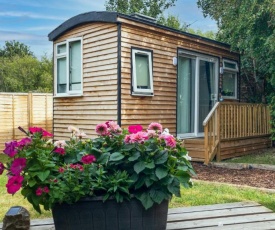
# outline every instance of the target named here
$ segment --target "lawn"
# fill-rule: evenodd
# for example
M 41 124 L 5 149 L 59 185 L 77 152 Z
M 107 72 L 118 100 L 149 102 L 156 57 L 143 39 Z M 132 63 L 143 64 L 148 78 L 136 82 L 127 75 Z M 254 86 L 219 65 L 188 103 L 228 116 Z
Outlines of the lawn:
M 206 182 L 195 182 L 193 189 L 182 189 L 182 198 L 173 198 L 170 204 L 170 207 L 178 207 L 191 206 L 212 204 L 225 203 L 245 201 L 254 201 L 259 203 L 275 211 L 275 194 L 271 194 L 256 190 L 257 189 L 240 188 L 224 185 L 215 184 Z M 0 194 L 1 198 L 0 203 L 0 222 L 1 222 L 5 214 L 9 209 L 12 206 L 18 205 L 23 206 L 30 211 L 32 219 L 41 218 L 47 218 L 51 217 L 51 213 L 43 211 L 41 215 L 35 212 L 29 203 L 25 200 L 23 198 L 20 193 L 16 194 L 12 196 L 6 193 L 5 185 L 6 183 L 6 176 L 0 176 Z
M 225 161 L 223 162 L 235 163 L 239 163 L 258 164 L 266 164 L 275 165 L 275 148 L 271 148 L 257 153 L 247 155 L 245 156 L 233 158 Z

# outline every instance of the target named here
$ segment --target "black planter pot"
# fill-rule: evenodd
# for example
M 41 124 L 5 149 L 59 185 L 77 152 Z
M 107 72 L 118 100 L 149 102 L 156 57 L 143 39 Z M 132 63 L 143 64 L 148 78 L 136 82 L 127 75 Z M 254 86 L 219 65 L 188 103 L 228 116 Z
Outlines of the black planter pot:
M 168 201 L 166 200 L 159 205 L 155 203 L 152 208 L 145 210 L 140 201 L 133 199 L 118 204 L 115 200 L 108 200 L 103 203 L 101 199 L 85 198 L 73 204 L 57 204 L 53 207 L 52 211 L 55 227 L 56 230 L 165 230 L 166 226 L 168 209 Z

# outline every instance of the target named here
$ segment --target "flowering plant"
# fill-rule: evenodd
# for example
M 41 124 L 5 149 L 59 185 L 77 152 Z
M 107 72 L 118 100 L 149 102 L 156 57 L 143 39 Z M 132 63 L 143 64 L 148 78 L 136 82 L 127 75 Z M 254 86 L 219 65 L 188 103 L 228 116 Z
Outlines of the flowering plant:
M 195 174 L 189 161 L 190 159 L 186 151 L 181 145 L 180 141 L 171 136 L 166 128 L 163 132 L 160 123 L 151 123 L 146 131 L 139 125 L 129 126 L 128 130 L 123 130 L 113 120 L 96 126 L 97 138 L 93 139 L 82 139 L 87 136 L 74 127 L 69 127 L 71 136 L 69 141 L 60 140 L 55 142 L 47 139 L 53 135 L 41 128 L 33 127 L 27 132 L 19 127 L 28 136 L 22 140 L 8 142 L 4 151 L 12 160 L 6 165 L 0 162 L 0 174 L 7 170 L 8 181 L 6 185 L 8 193 L 13 194 L 21 189 L 21 193 L 33 206 L 37 211 L 41 212 L 40 205 L 44 206 L 45 211 L 51 209 L 55 203 L 73 203 L 84 197 L 91 196 L 102 196 L 104 201 L 112 197 L 118 202 L 136 197 L 147 210 L 155 203 L 160 203 L 164 200 L 171 199 L 172 195 L 180 196 L 180 184 L 187 188 L 193 186 L 190 180 L 191 174 Z

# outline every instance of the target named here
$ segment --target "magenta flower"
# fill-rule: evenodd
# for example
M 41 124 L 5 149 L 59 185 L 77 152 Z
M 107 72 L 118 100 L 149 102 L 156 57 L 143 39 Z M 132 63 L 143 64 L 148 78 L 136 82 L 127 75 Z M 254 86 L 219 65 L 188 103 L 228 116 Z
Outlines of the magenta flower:
M 17 141 L 9 141 L 11 142 L 6 142 L 5 144 L 5 148 L 3 152 L 10 157 L 14 157 L 17 153 L 18 152 L 16 148 L 18 145 Z
M 2 175 L 5 168 L 4 164 L 1 162 L 0 163 L 0 175 Z
M 124 141 L 127 145 L 128 144 L 131 142 L 131 135 L 126 135 L 124 139 Z
M 162 125 L 158 123 L 154 122 L 153 122 L 149 125 L 148 130 L 149 130 L 159 131 L 161 134 L 162 130 Z
M 49 193 L 50 190 L 49 189 L 46 185 L 43 189 L 44 194 L 45 193 Z
M 82 157 L 81 162 L 84 164 L 90 164 L 96 161 L 96 159 L 94 155 L 86 155 Z
M 26 162 L 27 162 L 26 158 L 16 158 L 12 163 L 10 169 L 10 170 L 13 175 L 20 175 L 20 174 L 22 171 L 26 166 Z
M 36 191 L 36 196 L 41 196 L 43 193 L 43 189 L 40 187 L 38 187 Z
M 143 127 L 140 125 L 130 125 L 128 128 L 129 133 L 134 134 L 139 132 L 143 130 Z
M 51 137 L 54 135 L 50 133 L 45 130 L 42 131 L 42 136 L 45 137 Z
M 40 133 L 41 133 L 43 137 L 52 137 L 53 135 L 42 128 L 38 127 L 30 127 L 29 130 L 31 134 Z
M 78 169 L 79 171 L 83 171 L 84 170 L 82 165 L 78 164 L 70 164 L 70 166 L 69 167 L 73 169 Z
M 60 167 L 58 171 L 60 172 L 58 173 L 62 173 L 66 170 L 62 167 Z
M 18 143 L 18 147 L 21 149 L 25 146 L 31 143 L 32 141 L 32 139 L 28 137 L 21 139 Z
M 56 153 L 60 154 L 61 155 L 65 155 L 65 149 L 61 148 L 57 148 L 53 151 Z
M 96 127 L 96 133 L 99 135 L 104 136 L 108 135 L 108 128 L 106 124 L 104 123 L 100 124 L 99 123 Z
M 10 194 L 14 194 L 22 187 L 22 183 L 24 179 L 23 176 L 17 175 L 16 176 L 12 176 L 8 179 L 8 183 L 6 184 L 7 192 Z

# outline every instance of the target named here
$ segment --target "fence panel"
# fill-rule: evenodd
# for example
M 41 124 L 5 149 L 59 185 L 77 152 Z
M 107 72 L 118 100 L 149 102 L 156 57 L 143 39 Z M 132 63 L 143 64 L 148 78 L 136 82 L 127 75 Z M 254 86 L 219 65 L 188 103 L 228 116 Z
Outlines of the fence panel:
M 0 154 L 4 148 L 4 142 L 11 140 L 16 140 L 25 136 L 18 128 L 18 125 L 27 130 L 31 126 L 35 126 L 42 127 L 52 133 L 52 125 L 53 115 L 52 111 L 53 105 L 53 99 L 52 94 L 30 93 L 0 93 Z

